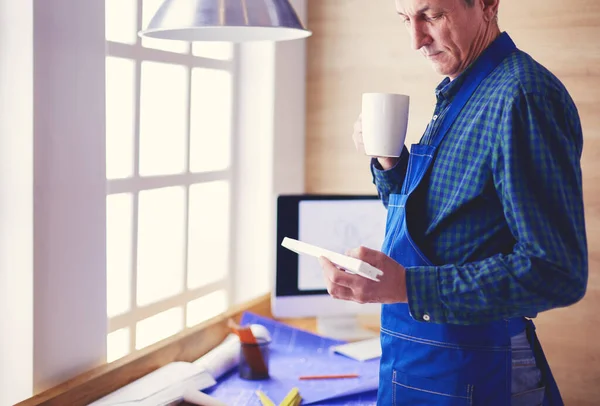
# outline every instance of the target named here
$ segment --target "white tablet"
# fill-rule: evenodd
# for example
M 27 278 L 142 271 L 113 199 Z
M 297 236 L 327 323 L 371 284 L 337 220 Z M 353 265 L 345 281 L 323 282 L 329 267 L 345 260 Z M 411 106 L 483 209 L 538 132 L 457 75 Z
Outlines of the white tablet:
M 335 252 L 300 241 L 285 236 L 281 244 L 284 247 L 299 254 L 305 254 L 318 258 L 322 256 L 326 258 L 339 267 L 347 271 L 361 276 L 374 281 L 379 282 L 378 276 L 383 275 L 382 271 L 365 262 L 358 259 Z

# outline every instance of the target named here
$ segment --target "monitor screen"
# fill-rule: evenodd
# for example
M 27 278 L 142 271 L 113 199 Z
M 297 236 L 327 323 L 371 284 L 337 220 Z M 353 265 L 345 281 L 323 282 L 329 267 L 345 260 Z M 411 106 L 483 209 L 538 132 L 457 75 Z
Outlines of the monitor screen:
M 371 313 L 378 310 L 368 306 L 361 306 L 360 310 L 355 303 L 335 300 L 328 296 L 321 268 L 316 258 L 304 255 L 299 255 L 281 246 L 281 242 L 285 236 L 296 239 L 336 252 L 345 253 L 347 249 L 363 246 L 379 250 L 384 240 L 387 211 L 376 195 L 287 195 L 278 197 L 277 206 L 277 236 L 275 289 L 274 300 L 279 302 L 280 306 L 274 306 L 274 315 L 282 317 L 301 317 L 316 316 L 326 311 L 318 307 L 325 304 L 330 314 L 339 314 L 363 311 Z M 289 305 L 282 304 L 284 299 L 289 299 Z

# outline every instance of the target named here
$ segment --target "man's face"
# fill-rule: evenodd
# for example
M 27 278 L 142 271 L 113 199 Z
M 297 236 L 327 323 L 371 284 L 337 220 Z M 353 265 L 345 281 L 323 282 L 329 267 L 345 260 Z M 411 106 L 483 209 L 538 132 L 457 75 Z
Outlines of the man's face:
M 485 25 L 483 7 L 480 0 L 475 0 L 475 4 L 469 7 L 464 0 L 395 0 L 397 10 L 411 36 L 413 49 L 420 51 L 432 64 L 435 70 L 440 74 L 455 79 L 472 61 L 474 49 L 482 45 L 477 43 L 483 36 Z

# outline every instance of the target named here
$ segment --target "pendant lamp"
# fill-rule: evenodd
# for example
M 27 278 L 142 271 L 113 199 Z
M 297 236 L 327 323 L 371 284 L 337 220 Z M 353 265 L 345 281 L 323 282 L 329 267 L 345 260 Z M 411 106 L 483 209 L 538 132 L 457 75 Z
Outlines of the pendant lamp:
M 189 41 L 225 41 L 234 43 L 253 41 L 281 41 L 305 38 L 312 34 L 302 24 L 289 0 L 165 0 L 151 20 L 147 28 L 141 31 L 138 35 L 152 38 Z

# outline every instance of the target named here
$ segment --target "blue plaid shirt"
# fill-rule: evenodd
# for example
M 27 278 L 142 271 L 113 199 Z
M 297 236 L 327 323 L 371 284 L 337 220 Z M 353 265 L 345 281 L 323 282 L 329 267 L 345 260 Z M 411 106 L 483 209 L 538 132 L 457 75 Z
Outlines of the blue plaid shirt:
M 466 105 L 441 144 L 431 168 L 407 203 L 406 214 L 409 231 L 415 242 L 434 265 L 407 268 L 406 283 L 411 314 L 418 321 L 427 313 L 432 323 L 477 324 L 497 319 L 520 316 L 534 317 L 541 311 L 573 304 L 582 298 L 586 290 L 588 267 L 580 159 L 582 153 L 583 137 L 577 109 L 567 91 L 558 79 L 524 52 L 516 51 L 501 63 L 482 83 Z M 373 180 L 386 208 L 389 194 L 400 193 L 410 152 L 405 148 L 398 164 L 385 172 L 374 159 L 371 164 Z M 433 117 L 420 143 L 428 145 L 469 70 L 454 80 L 444 79 L 436 90 L 437 101 Z

